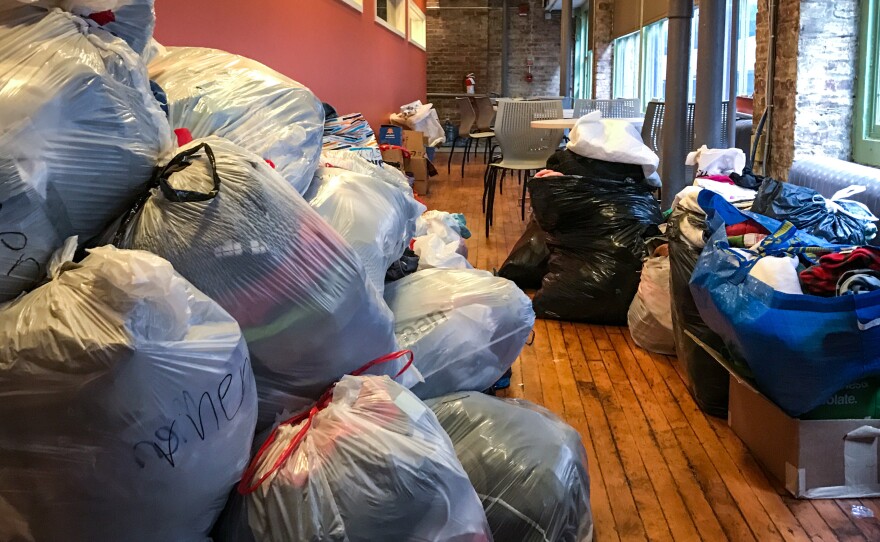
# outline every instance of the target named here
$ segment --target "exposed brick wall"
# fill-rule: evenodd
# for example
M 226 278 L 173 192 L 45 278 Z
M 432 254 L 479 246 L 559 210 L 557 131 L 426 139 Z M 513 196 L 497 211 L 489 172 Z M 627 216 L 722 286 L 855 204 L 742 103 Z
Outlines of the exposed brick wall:
M 475 72 L 478 93 L 502 93 L 501 59 L 502 37 L 502 0 L 429 0 L 427 6 L 427 62 L 427 92 L 458 93 L 463 92 L 463 78 L 469 72 Z M 519 1 L 510 2 L 510 31 L 509 86 L 511 97 L 522 97 L 559 94 L 560 13 L 556 12 L 547 21 L 541 0 L 529 0 L 530 8 L 528 16 L 518 16 Z M 455 99 L 432 99 L 442 122 L 448 118 L 457 123 L 459 117 Z M 528 59 L 533 61 L 532 71 L 533 83 L 525 82 Z M 464 7 L 480 9 L 449 9 Z
M 819 154 L 844 159 L 851 158 L 851 134 L 857 60 L 858 0 L 779 0 L 774 88 L 773 122 L 770 131 L 770 160 L 768 174 L 784 180 L 796 157 Z M 767 61 L 769 54 L 769 0 L 760 0 L 757 21 L 757 47 L 755 77 L 755 126 L 766 106 Z
M 595 99 L 611 99 L 613 83 L 613 49 L 612 38 L 613 10 L 614 4 L 613 0 L 594 0 L 591 18 L 591 38 L 594 64 L 593 81 L 593 91 Z

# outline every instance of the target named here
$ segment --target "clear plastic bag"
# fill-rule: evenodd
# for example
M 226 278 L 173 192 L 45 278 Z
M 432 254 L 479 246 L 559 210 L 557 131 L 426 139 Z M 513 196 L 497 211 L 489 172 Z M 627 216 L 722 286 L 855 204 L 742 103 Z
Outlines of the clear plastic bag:
M 670 290 L 670 264 L 669 257 L 651 257 L 644 264 L 637 293 L 630 307 L 628 315 L 628 325 L 634 341 L 639 346 L 652 352 L 668 355 L 675 355 L 675 342 L 672 321 L 672 306 Z
M 48 258 L 68 237 L 76 235 L 83 242 L 97 235 L 143 192 L 160 157 L 171 149 L 171 133 L 165 117 L 151 93 L 146 72 L 138 57 L 123 41 L 69 13 L 7 2 L 0 9 L 0 196 L 0 303 L 30 289 L 46 276 Z
M 513 283 L 485 271 L 431 269 L 418 272 L 386 285 L 385 298 L 394 314 L 396 333 L 401 347 L 412 350 L 415 355 L 415 364 L 425 381 L 411 388 L 420 398 L 429 398 L 464 390 L 481 391 L 490 387 L 509 369 L 523 348 L 534 325 L 534 315 L 529 298 Z
M 262 542 L 327 542 L 421 541 L 488 542 L 492 540 L 481 503 L 458 459 L 450 441 L 431 410 L 410 392 L 387 377 L 364 377 L 346 376 L 333 388 L 332 399 L 316 406 L 311 412 L 280 424 L 266 441 L 242 481 L 250 527 L 255 540 Z
M 427 401 L 451 439 L 464 468 L 482 501 L 495 541 L 540 542 L 590 542 L 593 536 L 587 456 L 579 434 L 548 410 L 524 400 L 504 400 L 477 393 L 459 393 Z
M 307 87 L 253 60 L 215 49 L 187 47 L 168 47 L 164 54 L 149 65 L 150 75 L 168 95 L 171 127 L 189 129 L 194 138 L 221 136 L 273 163 L 280 174 L 301 194 L 307 189 L 318 163 L 324 128 L 324 111 L 321 103 Z
M 224 505 L 228 493 L 248 464 L 257 413 L 257 397 L 247 349 L 238 324 L 224 310 L 175 272 L 170 263 L 151 253 L 97 247 L 79 264 L 64 263 L 56 267 L 51 282 L 3 307 L 0 316 L 0 412 L 3 421 L 0 453 L 0 533 L 18 532 L 3 540 L 203 541 Z
M 383 292 L 386 272 L 391 265 L 400 258 L 409 244 L 415 221 L 423 208 L 412 196 L 375 176 L 358 173 L 335 167 L 319 167 L 305 198 L 309 203 L 355 250 L 363 263 L 368 277 L 379 292 Z M 376 171 L 381 168 L 372 166 Z
M 181 274 L 227 309 L 240 322 L 251 352 L 260 400 L 259 428 L 266 428 L 284 408 L 294 411 L 311 403 L 334 381 L 368 361 L 398 349 L 393 330 L 393 316 L 374 287 L 369 283 L 363 266 L 354 250 L 262 159 L 221 138 L 212 137 L 187 144 L 158 176 L 160 185 L 129 219 L 117 241 L 121 246 L 149 250 L 170 260 Z

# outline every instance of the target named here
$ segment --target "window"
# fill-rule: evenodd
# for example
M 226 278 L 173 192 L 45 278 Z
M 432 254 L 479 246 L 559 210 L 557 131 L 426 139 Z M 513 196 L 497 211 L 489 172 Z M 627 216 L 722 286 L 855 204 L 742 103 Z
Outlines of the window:
M 592 52 L 589 47 L 589 22 L 588 11 L 584 9 L 580 13 L 575 20 L 576 27 L 575 31 L 574 80 L 573 97 L 588 99 L 592 97 L 592 74 L 593 70 L 592 59 Z
M 667 61 L 668 27 L 668 20 L 665 19 L 645 27 L 644 28 L 643 75 L 643 85 L 642 100 L 644 104 L 653 100 L 663 101 L 665 96 Z
M 406 36 L 406 0 L 376 0 L 376 21 L 392 31 L 404 37 Z
M 640 31 L 638 31 L 614 40 L 614 57 L 613 98 L 640 98 L 639 85 L 640 43 Z
M 741 0 L 740 6 L 737 53 L 737 95 L 754 95 L 754 70 L 756 59 L 756 25 L 758 0 Z M 698 43 L 698 32 L 699 8 L 695 8 L 692 29 L 692 45 L 689 90 L 689 101 L 695 102 Z M 725 51 L 728 51 L 731 19 L 728 17 L 725 28 Z M 729 85 L 727 69 L 725 70 L 723 84 L 724 93 L 723 99 L 727 100 Z M 729 57 L 725 54 L 724 66 L 728 66 Z
M 363 0 L 339 0 L 346 4 L 362 12 L 363 10 Z
M 877 43 L 880 36 L 880 2 L 876 0 L 862 0 L 861 5 L 861 13 L 859 47 L 859 76 L 853 127 L 853 157 L 856 162 L 873 165 L 880 165 L 880 73 L 877 68 L 880 63 L 880 48 Z
M 422 49 L 426 49 L 426 19 L 425 15 L 412 0 L 409 1 L 409 38 L 411 42 L 417 45 Z

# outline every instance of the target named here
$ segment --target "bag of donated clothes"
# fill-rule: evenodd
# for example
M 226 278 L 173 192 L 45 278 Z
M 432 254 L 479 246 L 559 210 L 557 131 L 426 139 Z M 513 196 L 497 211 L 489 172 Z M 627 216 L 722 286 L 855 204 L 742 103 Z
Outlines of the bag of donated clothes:
M 531 179 L 528 183 L 535 219 L 548 236 L 547 246 L 550 252 L 548 271 L 533 301 L 536 314 L 540 317 L 602 324 L 621 325 L 626 323 L 629 307 L 637 291 L 643 259 L 647 256 L 646 240 L 648 229 L 662 221 L 659 205 L 652 193 L 654 189 L 645 182 L 642 166 L 595 161 L 595 176 L 554 176 Z
M 412 227 L 422 208 L 412 196 L 374 176 L 362 174 L 335 167 L 319 167 L 305 197 L 311 206 L 323 218 L 348 242 L 358 255 L 365 268 L 369 279 L 379 292 L 384 291 L 385 275 L 389 267 L 400 258 L 409 244 Z
M 515 284 L 485 271 L 428 269 L 418 272 L 386 285 L 385 299 L 394 314 L 396 334 L 401 347 L 414 351 L 415 364 L 425 381 L 412 387 L 412 391 L 421 398 L 430 398 L 462 390 L 482 391 L 492 386 L 511 366 L 523 348 L 534 326 L 534 314 L 529 299 Z
M 342 542 L 413 541 L 488 542 L 492 539 L 481 502 L 454 452 L 453 446 L 433 412 L 410 392 L 386 376 L 378 377 L 345 376 L 311 411 L 278 424 L 262 446 L 239 486 L 253 538 L 259 542 Z
M 249 460 L 257 413 L 257 397 L 247 348 L 239 326 L 227 312 L 175 272 L 171 264 L 154 254 L 104 247 L 92 249 L 82 263 L 54 262 L 50 282 L 4 306 L 0 313 L 0 411 L 4 426 L 0 440 L 0 502 L 0 533 L 18 531 L 18 536 L 3 540 L 124 542 L 165 540 L 203 542 L 224 505 L 230 488 L 236 484 Z M 68 245 L 69 256 L 76 250 L 75 242 Z
M 428 401 L 430 407 L 451 439 L 457 455 L 482 501 L 491 530 L 495 541 L 540 542 L 590 542 L 593 535 L 587 456 L 579 434 L 553 414 L 540 406 L 521 400 L 504 400 L 479 393 L 470 392 L 453 394 Z
M 675 355 L 675 342 L 672 321 L 672 306 L 670 290 L 670 261 L 668 256 L 649 258 L 644 264 L 638 290 L 628 312 L 628 326 L 635 343 L 641 347 L 652 352 L 669 355 Z
M 355 251 L 262 159 L 221 138 L 212 137 L 187 145 L 158 175 L 158 183 L 141 207 L 131 214 L 116 242 L 124 247 L 149 250 L 171 261 L 175 269 L 232 314 L 242 327 L 250 349 L 260 401 L 259 429 L 270 425 L 284 408 L 294 411 L 312 402 L 335 380 L 372 359 L 397 350 L 391 312 L 371 284 Z
M 167 93 L 171 125 L 173 129 L 186 128 L 195 139 L 214 135 L 223 137 L 271 162 L 281 175 L 300 193 L 304 193 L 312 179 L 321 150 L 324 125 L 323 105 L 308 88 L 255 61 L 219 50 L 193 47 L 169 47 L 165 54 L 149 65 L 150 76 Z
M 123 39 L 138 54 L 142 54 L 152 37 L 155 24 L 154 0 L 17 0 L 17 2 L 49 8 L 59 8 L 94 22 L 110 33 Z
M 125 210 L 146 186 L 161 155 L 171 149 L 171 133 L 163 114 L 150 91 L 146 71 L 133 51 L 120 39 L 70 13 L 30 6 L 14 1 L 0 5 L 0 302 L 9 300 L 30 289 L 46 276 L 48 259 L 67 237 L 76 235 L 84 242 L 101 233 L 108 223 Z
M 547 262 L 549 258 L 549 252 L 546 241 L 547 236 L 532 216 L 529 222 L 525 232 L 515 245 L 499 271 L 498 275 L 514 282 L 523 289 L 535 289 L 540 288 L 542 279 L 547 272 Z

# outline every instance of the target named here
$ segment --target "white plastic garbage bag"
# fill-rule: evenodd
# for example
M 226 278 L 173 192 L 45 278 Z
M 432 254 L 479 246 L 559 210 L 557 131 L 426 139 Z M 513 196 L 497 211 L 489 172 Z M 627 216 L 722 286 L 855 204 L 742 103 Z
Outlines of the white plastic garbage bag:
M 284 408 L 294 411 L 313 402 L 336 379 L 385 354 L 397 351 L 391 312 L 370 283 L 355 251 L 262 159 L 221 138 L 213 137 L 187 144 L 158 176 L 160 185 L 128 223 L 116 242 L 122 246 L 149 250 L 168 259 L 181 274 L 223 306 L 241 324 L 251 352 L 260 400 L 259 428 L 267 427 Z M 400 368 L 382 366 L 379 370 L 390 372 Z
M 691 166 L 696 166 L 698 176 L 707 175 L 727 175 L 734 173 L 741 175 L 746 163 L 746 158 L 745 154 L 742 150 L 737 148 L 723 149 L 709 149 L 705 144 L 696 151 L 689 153 L 686 159 L 686 165 Z
M 151 38 L 155 25 L 154 0 L 16 0 L 21 3 L 40 6 L 48 8 L 59 8 L 73 13 L 102 27 L 109 32 L 125 40 L 134 51 L 139 54 L 143 53 Z
M 413 244 L 413 250 L 419 257 L 419 270 L 435 268 L 442 269 L 468 269 L 473 268 L 467 260 L 468 253 L 466 244 L 461 235 L 458 224 L 450 213 L 432 210 L 423 214 L 416 222 L 416 237 Z
M 473 392 L 454 394 L 427 401 L 453 442 L 457 455 L 482 501 L 495 541 L 540 542 L 590 542 L 593 536 L 587 456 L 579 434 L 548 410 L 524 400 L 504 400 Z
M 423 207 L 412 196 L 374 176 L 362 174 L 335 167 L 319 167 L 305 197 L 308 202 L 352 247 L 358 255 L 366 270 L 368 277 L 379 293 L 383 292 L 386 272 L 393 262 L 397 261 L 408 247 L 415 221 Z
M 446 142 L 445 134 L 437 113 L 432 104 L 424 104 L 419 100 L 400 107 L 400 113 L 395 113 L 391 114 L 391 120 L 396 124 L 405 126 L 412 130 L 421 132 L 427 137 L 428 147 L 436 147 L 441 145 Z
M 600 111 L 594 111 L 577 120 L 574 127 L 570 133 L 567 149 L 580 156 L 616 163 L 642 165 L 645 177 L 649 177 L 655 174 L 659 165 L 659 157 L 645 145 L 638 131 L 628 121 L 617 119 L 603 119 Z
M 348 150 L 323 150 L 319 159 L 321 165 L 337 167 L 358 173 L 375 176 L 387 183 L 397 187 L 412 198 L 413 190 L 409 184 L 406 176 L 399 169 L 384 163 L 377 165 L 372 163 L 354 151 Z M 425 208 L 422 204 L 418 204 L 423 212 Z
M 52 281 L 0 309 L 0 399 L 0 497 L 15 513 L 0 512 L 0 534 L 30 532 L 33 540 L 155 541 L 160 540 L 204 542 L 231 489 L 243 472 L 249 459 L 257 412 L 257 398 L 247 348 L 238 324 L 224 310 L 175 272 L 170 263 L 150 253 L 101 247 L 94 249 L 80 264 L 65 263 L 53 266 Z
M 672 308 L 670 288 L 670 262 L 668 256 L 649 258 L 644 264 L 637 293 L 629 309 L 628 316 L 628 325 L 634 341 L 637 345 L 652 352 L 668 355 L 675 355 L 675 342 L 672 321 Z
M 293 80 L 253 60 L 214 49 L 187 47 L 169 47 L 164 54 L 149 65 L 150 75 L 168 95 L 170 121 L 173 128 L 187 128 L 196 139 L 214 135 L 223 137 L 273 163 L 280 174 L 300 193 L 304 193 L 312 179 L 321 149 L 324 125 L 323 105 L 309 89 Z
M 12 299 L 45 277 L 48 258 L 69 236 L 76 235 L 84 242 L 98 234 L 131 203 L 146 186 L 161 155 L 171 149 L 171 133 L 163 114 L 150 91 L 146 71 L 135 54 L 123 41 L 69 13 L 58 10 L 49 11 L 15 2 L 0 7 L 0 192 L 0 302 Z
M 430 409 L 410 392 L 387 377 L 360 377 L 346 376 L 336 385 L 328 404 L 316 407 L 311 414 L 295 418 L 277 427 L 244 477 L 241 488 L 254 490 L 245 499 L 253 538 L 259 542 L 319 541 L 370 542 L 387 541 L 488 542 L 492 539 L 480 501 L 455 454 L 452 444 Z
M 394 314 L 396 332 L 400 346 L 414 352 L 415 364 L 426 381 L 411 388 L 420 398 L 430 398 L 458 391 L 469 390 L 481 391 L 490 387 L 509 369 L 520 353 L 532 330 L 535 318 L 530 299 L 512 282 L 481 270 L 449 270 L 431 269 L 418 272 L 386 285 L 385 298 Z

